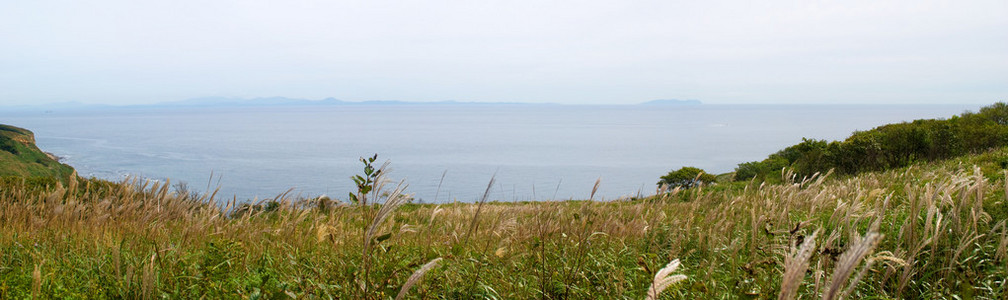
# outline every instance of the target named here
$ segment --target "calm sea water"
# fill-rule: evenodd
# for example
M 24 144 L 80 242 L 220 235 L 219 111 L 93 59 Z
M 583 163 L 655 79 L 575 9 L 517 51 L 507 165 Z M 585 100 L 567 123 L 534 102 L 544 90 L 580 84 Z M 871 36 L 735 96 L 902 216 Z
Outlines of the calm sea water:
M 709 105 L 677 107 L 635 106 L 431 105 L 351 106 L 301 107 L 115 109 L 92 111 L 0 112 L 0 122 L 34 130 L 40 148 L 59 155 L 82 175 L 117 180 L 129 175 L 184 183 L 197 192 L 220 186 L 220 194 L 240 199 L 271 198 L 292 188 L 294 193 L 307 197 L 325 194 L 343 199 L 353 187 L 349 177 L 360 172 L 359 157 L 377 153 L 381 161 L 391 161 L 389 177 L 409 183 L 407 191 L 423 202 L 478 201 L 492 177 L 497 177 L 489 195 L 500 201 L 587 198 L 596 179 L 602 178 L 596 199 L 611 199 L 639 194 L 653 194 L 658 177 L 681 166 L 696 166 L 714 173 L 730 172 L 739 162 L 758 160 L 804 138 L 840 140 L 856 130 L 865 130 L 888 123 L 924 118 L 945 118 L 980 106 L 957 105 L 935 106 L 750 106 Z

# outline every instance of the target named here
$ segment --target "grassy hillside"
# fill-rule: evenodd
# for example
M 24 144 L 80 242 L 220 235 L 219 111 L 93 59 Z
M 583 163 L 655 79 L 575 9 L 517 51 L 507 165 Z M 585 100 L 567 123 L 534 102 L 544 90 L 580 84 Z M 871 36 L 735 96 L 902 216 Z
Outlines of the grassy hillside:
M 904 167 L 919 161 L 931 161 L 952 158 L 967 154 L 983 152 L 993 148 L 1008 146 L 1008 104 L 1000 102 L 982 108 L 976 112 L 967 112 L 945 119 L 923 119 L 880 126 L 870 130 L 856 132 L 843 141 L 832 141 L 808 139 L 770 155 L 764 160 L 739 164 L 735 171 L 735 180 L 746 181 L 755 178 L 759 180 L 769 179 L 776 180 L 776 175 L 783 167 L 791 168 L 796 174 L 809 175 L 833 170 L 840 174 L 855 174 L 867 171 L 876 171 Z
M 10 176 L 25 177 L 51 177 L 65 180 L 74 172 L 70 166 L 60 163 L 39 149 L 35 144 L 34 134 L 28 130 L 12 126 L 0 124 L 0 177 Z
M 1008 147 L 987 152 L 878 172 L 839 177 L 798 178 L 785 171 L 780 184 L 726 185 L 666 193 L 647 199 L 614 202 L 580 201 L 521 203 L 458 203 L 438 205 L 403 204 L 402 190 L 378 185 L 357 203 L 385 203 L 364 205 L 335 203 L 326 199 L 294 199 L 284 196 L 258 206 L 217 205 L 214 198 L 171 189 L 169 184 L 88 180 L 44 188 L 16 182 L 0 187 L 0 298 L 98 298 L 391 299 L 404 291 L 407 299 L 643 299 L 650 294 L 657 273 L 675 281 L 659 294 L 661 299 L 822 298 L 996 299 L 1008 294 L 1008 206 L 1005 176 Z M 359 179 L 365 185 L 382 180 L 373 167 Z M 676 258 L 682 263 L 673 272 L 659 271 Z

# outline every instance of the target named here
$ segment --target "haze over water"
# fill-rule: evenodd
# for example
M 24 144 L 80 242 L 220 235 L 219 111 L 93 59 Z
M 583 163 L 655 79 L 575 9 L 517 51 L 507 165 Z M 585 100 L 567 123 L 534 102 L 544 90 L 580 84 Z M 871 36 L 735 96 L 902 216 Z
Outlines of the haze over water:
M 293 193 L 308 197 L 325 194 L 342 200 L 354 188 L 350 176 L 360 173 L 359 157 L 377 153 L 381 161 L 390 160 L 390 178 L 405 181 L 419 202 L 478 201 L 492 177 L 497 176 L 489 198 L 501 201 L 588 198 L 596 178 L 602 181 L 595 199 L 611 199 L 639 194 L 653 194 L 658 177 L 681 166 L 695 166 L 713 173 L 730 172 L 738 163 L 763 159 L 769 154 L 807 138 L 840 140 L 857 130 L 866 130 L 880 125 L 923 118 L 947 118 L 967 110 L 978 110 L 977 105 L 902 105 L 898 106 L 834 105 L 799 106 L 759 105 L 644 106 L 490 105 L 347 105 L 339 106 L 180 108 L 144 108 L 43 112 L 0 112 L 0 122 L 34 130 L 39 147 L 62 157 L 82 175 L 117 180 L 129 175 L 187 183 L 191 190 L 202 191 L 219 185 L 222 198 L 271 198 L 293 187 Z

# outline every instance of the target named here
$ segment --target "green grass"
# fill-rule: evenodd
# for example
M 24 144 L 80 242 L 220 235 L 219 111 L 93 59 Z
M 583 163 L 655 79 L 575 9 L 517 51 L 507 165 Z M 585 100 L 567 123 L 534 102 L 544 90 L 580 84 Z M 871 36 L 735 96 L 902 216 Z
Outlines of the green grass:
M 796 292 L 800 298 L 819 298 L 838 267 L 852 267 L 854 273 L 836 281 L 851 286 L 850 298 L 999 298 L 1008 293 L 1008 240 L 1005 166 L 1008 150 L 1003 148 L 961 158 L 860 175 L 804 180 L 783 175 L 782 184 L 726 183 L 642 199 L 609 202 L 583 201 L 503 203 L 406 204 L 376 223 L 381 205 L 319 205 L 318 200 L 281 198 L 276 202 L 238 210 L 239 204 L 216 205 L 217 200 L 174 190 L 165 184 L 130 181 L 71 180 L 67 182 L 0 181 L 0 298 L 77 298 L 388 299 L 395 297 L 414 271 L 436 258 L 443 258 L 406 295 L 412 299 L 644 299 L 656 272 L 674 258 L 682 261 L 677 273 L 688 277 L 663 292 L 661 298 L 775 298 L 780 293 L 789 251 L 818 230 L 806 273 L 797 275 Z M 843 266 L 836 261 L 876 225 L 883 239 L 859 261 Z M 363 240 L 370 239 L 374 246 L 365 251 Z M 372 236 L 365 232 L 373 223 L 377 229 Z
M 67 179 L 73 172 L 72 168 L 55 160 L 35 146 L 34 134 L 24 129 L 0 124 L 0 177 L 49 177 Z

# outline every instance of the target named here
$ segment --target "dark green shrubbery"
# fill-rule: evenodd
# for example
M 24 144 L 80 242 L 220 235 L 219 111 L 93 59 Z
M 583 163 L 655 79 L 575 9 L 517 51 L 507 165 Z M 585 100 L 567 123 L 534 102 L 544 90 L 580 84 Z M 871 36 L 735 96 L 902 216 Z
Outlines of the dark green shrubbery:
M 981 109 L 977 112 L 967 112 L 946 120 L 926 119 L 881 126 L 871 130 L 855 132 L 845 140 L 828 142 L 824 140 L 805 139 L 800 143 L 770 155 L 767 159 L 739 164 L 735 171 L 735 180 L 776 178 L 768 175 L 778 172 L 788 166 L 800 177 L 826 172 L 832 168 L 841 175 L 903 167 L 917 161 L 930 161 L 954 157 L 1008 145 L 1008 104 L 998 103 Z
M 16 155 L 20 154 L 20 152 L 15 145 L 15 141 L 8 139 L 2 139 L 4 140 L 0 140 L 0 150 Z
M 59 179 L 52 177 L 46 177 L 36 176 L 32 177 L 14 176 L 0 176 L 0 190 L 9 191 L 16 190 L 29 191 L 34 194 L 48 191 L 53 188 L 59 183 Z
M 786 158 L 779 153 L 775 153 L 762 161 L 756 161 L 739 164 L 735 171 L 734 178 L 735 181 L 748 180 L 754 178 L 761 180 L 765 180 L 773 178 L 778 178 L 773 176 L 767 177 L 767 174 L 773 174 L 788 166 L 790 164 Z
M 716 176 L 708 173 L 701 169 L 693 167 L 684 167 L 670 172 L 667 175 L 661 176 L 661 180 L 657 184 L 660 186 L 667 186 L 670 188 L 674 188 L 678 187 L 683 188 L 689 188 L 703 184 L 713 183 L 716 179 Z

